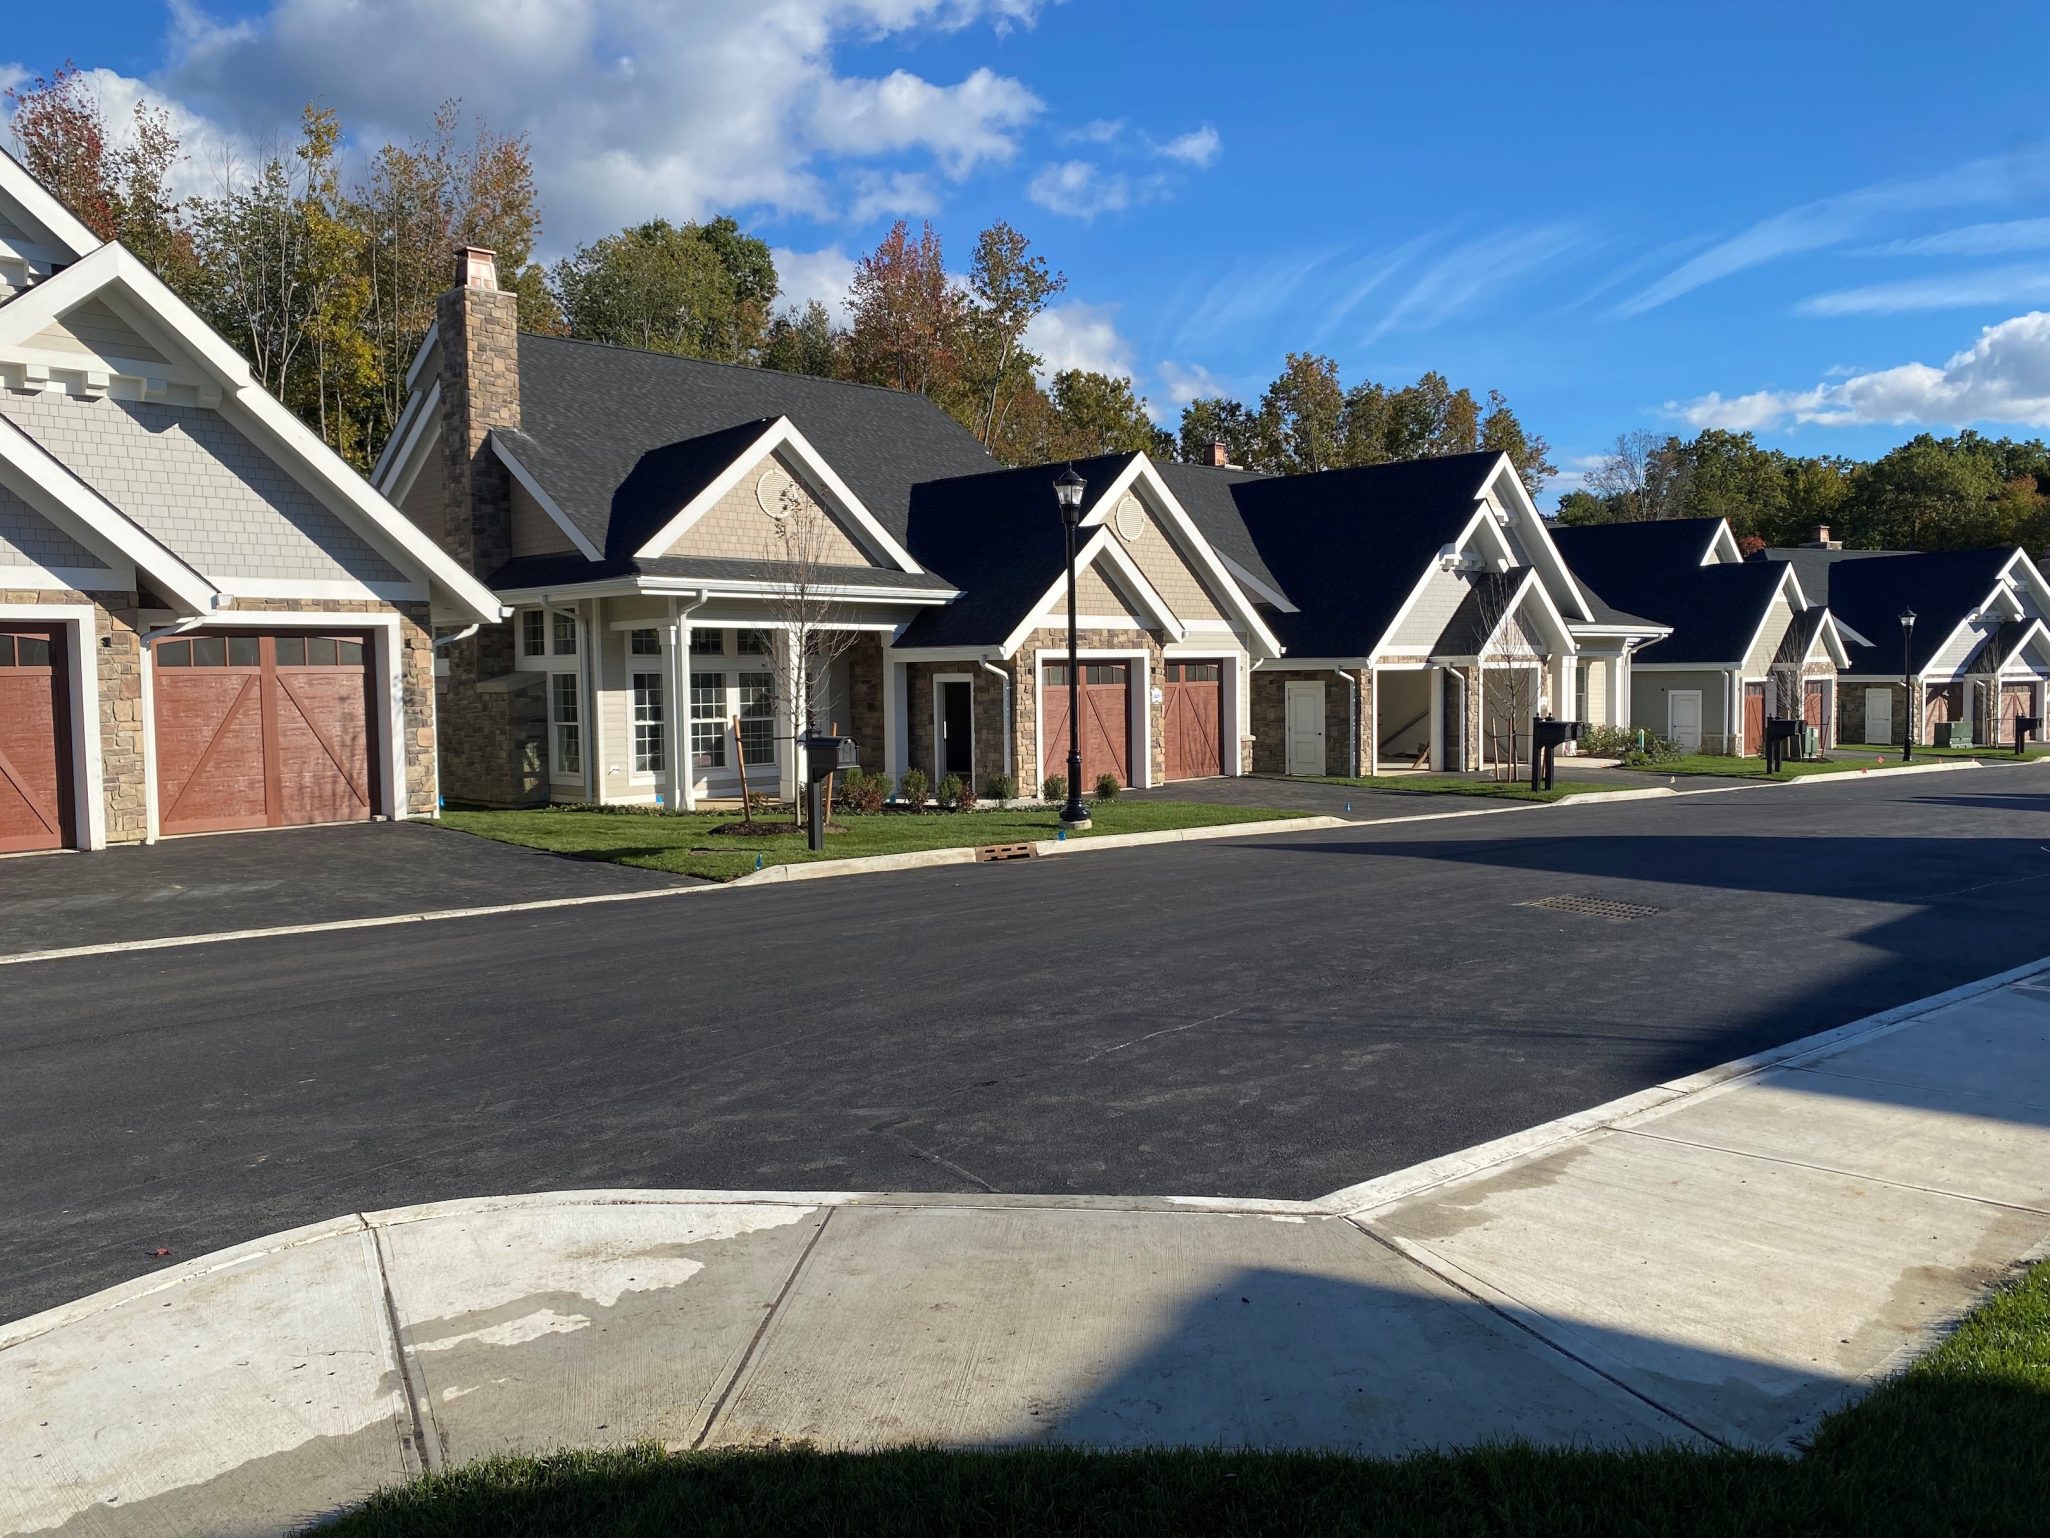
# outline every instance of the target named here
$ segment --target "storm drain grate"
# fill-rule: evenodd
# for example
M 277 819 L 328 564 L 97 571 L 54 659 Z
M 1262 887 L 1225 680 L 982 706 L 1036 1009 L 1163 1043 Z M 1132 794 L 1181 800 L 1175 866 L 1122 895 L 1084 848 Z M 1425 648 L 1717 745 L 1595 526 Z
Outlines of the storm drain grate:
M 1659 907 L 1578 895 L 1555 895 L 1529 901 L 1518 905 L 1622 921 L 1630 921 L 1659 915 L 1667 910 Z

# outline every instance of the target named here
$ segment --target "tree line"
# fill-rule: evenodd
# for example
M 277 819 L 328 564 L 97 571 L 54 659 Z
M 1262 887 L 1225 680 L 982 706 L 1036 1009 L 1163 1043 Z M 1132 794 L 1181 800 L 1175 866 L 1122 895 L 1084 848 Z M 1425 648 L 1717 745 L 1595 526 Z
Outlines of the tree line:
M 1130 376 L 1074 368 L 1046 372 L 1026 335 L 1067 282 L 1015 227 L 1000 219 L 976 235 L 965 281 L 949 274 L 939 233 L 900 222 L 856 266 L 843 320 L 818 301 L 779 307 L 780 282 L 769 245 L 727 217 L 678 222 L 655 217 L 590 242 L 545 268 L 534 259 L 542 224 L 528 140 L 465 119 L 457 102 L 443 104 L 424 138 L 377 146 L 354 179 L 343 174 L 343 125 L 331 109 L 306 107 L 294 139 L 265 145 L 250 163 L 218 162 L 211 195 L 175 195 L 186 153 L 165 112 L 144 102 L 117 135 L 81 74 L 71 65 L 8 92 L 20 157 L 100 238 L 124 242 L 249 359 L 254 375 L 354 465 L 374 463 L 404 406 L 404 375 L 450 280 L 450 253 L 461 244 L 495 249 L 501 283 L 517 293 L 523 329 L 919 392 L 935 400 L 1005 463 L 1036 463 L 1121 450 L 1200 460 L 1215 440 L 1242 466 L 1282 474 L 1487 447 L 1511 452 L 1534 490 L 1552 470 L 1543 439 L 1527 434 L 1498 392 L 1479 401 L 1433 372 L 1409 387 L 1342 386 L 1332 359 L 1297 352 L 1254 406 L 1217 395 L 1189 402 L 1174 433 L 1159 427 Z
M 1993 439 L 1967 429 L 1944 439 L 1924 432 L 1869 462 L 1841 456 L 1801 456 L 1759 446 L 1752 433 L 1709 428 L 1689 439 L 1640 431 L 1620 435 L 1611 451 L 1586 472 L 1583 486 L 1560 500 L 1559 521 L 1578 524 L 1688 517 L 1726 517 L 1745 552 L 1808 541 L 1822 524 L 1850 548 L 1938 550 L 2017 545 L 2039 551 L 2050 545 L 2050 449 L 2040 440 Z

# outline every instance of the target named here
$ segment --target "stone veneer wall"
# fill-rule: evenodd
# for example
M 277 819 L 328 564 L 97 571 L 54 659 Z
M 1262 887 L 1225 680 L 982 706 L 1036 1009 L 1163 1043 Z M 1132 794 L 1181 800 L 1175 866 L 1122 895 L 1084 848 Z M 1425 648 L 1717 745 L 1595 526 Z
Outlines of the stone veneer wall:
M 1049 661 L 1065 659 L 1067 630 L 1045 628 L 1031 632 L 1008 663 L 1013 675 L 1013 705 L 1017 774 L 1022 794 L 1035 793 L 1045 774 L 1037 731 L 1037 655 L 1043 648 Z M 1164 705 L 1152 698 L 1152 691 L 1164 687 L 1161 639 L 1156 632 L 1125 629 L 1084 629 L 1077 630 L 1077 650 L 1145 651 L 1145 676 L 1131 678 L 1132 687 L 1146 690 L 1150 745 L 1150 783 L 1155 787 L 1165 783 Z M 978 695 L 978 730 L 981 722 L 981 703 Z M 1137 752 L 1139 745 L 1133 742 L 1127 751 Z
M 853 739 L 864 771 L 883 772 L 888 744 L 884 708 L 885 636 L 879 633 L 864 634 L 846 654 L 849 699 L 844 704 L 847 714 L 841 727 Z
M 521 425 L 516 296 L 498 290 L 460 287 L 441 296 L 437 306 L 441 361 L 444 548 L 473 575 L 485 580 L 511 556 L 511 476 L 485 443 L 491 428 Z M 547 802 L 545 677 L 516 674 L 513 627 L 501 622 L 447 648 L 449 666 L 440 708 L 441 788 L 448 799 L 497 806 L 533 805 Z
M 1365 774 L 1374 712 L 1371 674 L 1362 669 L 1341 674 L 1329 669 L 1291 670 L 1264 669 L 1253 671 L 1251 700 L 1252 768 L 1255 773 L 1280 775 L 1286 773 L 1286 687 L 1289 682 L 1317 682 L 1325 685 L 1325 775 L 1353 776 Z M 1354 687 L 1361 697 L 1357 719 L 1353 714 Z
M 919 662 L 906 664 L 906 708 L 909 743 L 908 767 L 922 770 L 935 784 L 934 678 L 943 674 L 967 675 L 972 681 L 974 693 L 973 789 L 980 797 L 992 778 L 1004 772 L 1006 722 L 1004 712 L 1005 686 L 975 660 L 948 662 Z M 1021 794 L 1033 793 L 1025 789 L 1025 776 L 1019 775 Z M 1036 792 L 1036 776 L 1031 787 Z

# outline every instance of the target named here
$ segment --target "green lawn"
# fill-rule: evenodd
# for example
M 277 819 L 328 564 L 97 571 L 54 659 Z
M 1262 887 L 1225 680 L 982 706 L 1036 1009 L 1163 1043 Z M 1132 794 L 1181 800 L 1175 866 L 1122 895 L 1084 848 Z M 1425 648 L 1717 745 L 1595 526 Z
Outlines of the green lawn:
M 468 833 L 555 852 L 721 881 L 732 880 L 760 866 L 944 848 L 1052 839 L 1058 831 L 1057 809 L 900 813 L 866 816 L 837 812 L 822 855 L 810 853 L 803 830 L 790 826 L 787 813 L 767 820 L 779 830 L 765 835 L 727 835 L 712 830 L 734 823 L 738 813 L 652 814 L 543 808 L 517 811 L 453 810 L 442 813 L 441 824 Z M 1092 802 L 1093 831 L 1076 837 L 1255 822 L 1301 815 L 1283 810 L 1157 801 Z
M 1647 775 L 1702 776 L 1786 780 L 1814 774 L 1852 772 L 1900 765 L 1902 753 L 1898 745 L 1839 744 L 1820 760 L 1787 760 L 1778 775 L 1768 775 L 1763 758 L 1692 754 L 1628 771 Z M 2024 761 L 1990 749 L 1954 749 L 1917 746 L 1914 750 L 1915 761 L 1980 759 L 1989 763 L 2029 761 L 2046 750 L 2033 747 Z
M 1951 748 L 1919 745 L 1913 749 L 1914 759 L 1979 759 L 1989 762 L 1999 761 L 2016 762 L 2011 745 L 1980 744 L 1976 746 Z M 1890 763 L 1900 763 L 1901 745 L 1841 744 L 1830 751 L 1837 755 L 1857 755 L 1868 763 L 1875 756 L 1884 757 Z M 2050 746 L 2032 741 L 2027 746 L 2021 761 L 2026 762 L 2050 754 Z
M 1257 776 L 1301 782 L 1329 784 L 1378 791 L 1406 793 L 1490 797 L 1515 800 L 1549 802 L 1578 794 L 1597 794 L 1615 787 L 1592 782 L 1555 779 L 1552 789 L 1534 791 L 1529 787 L 1527 767 L 1523 778 L 1504 782 L 1460 776 L 1412 774 L 1349 777 L 1337 776 Z
M 1551 1452 L 1508 1446 L 1382 1462 L 1323 1455 L 1171 1450 L 1105 1454 L 1060 1450 L 830 1454 L 801 1449 L 668 1455 L 656 1448 L 487 1460 L 387 1491 L 319 1532 L 322 1538 L 623 1538 L 821 1535 L 998 1533 L 1013 1538 L 1167 1538 L 1171 1535 L 1372 1534 L 1387 1538 L 1634 1536 L 1638 1538 L 1928 1534 L 2031 1535 L 2050 1533 L 2050 1266 L 2040 1266 L 1984 1306 L 1928 1358 L 1819 1427 L 1811 1449 L 1799 1458 L 1729 1451 Z

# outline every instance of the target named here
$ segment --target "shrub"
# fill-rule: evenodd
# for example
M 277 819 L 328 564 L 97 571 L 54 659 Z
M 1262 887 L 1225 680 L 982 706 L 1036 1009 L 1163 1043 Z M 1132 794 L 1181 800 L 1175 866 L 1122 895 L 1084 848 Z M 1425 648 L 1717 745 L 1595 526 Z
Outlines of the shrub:
M 850 812 L 873 815 L 881 812 L 890 787 L 888 776 L 881 773 L 864 771 L 857 768 L 847 772 L 841 780 L 839 800 L 841 805 Z
M 1121 782 L 1115 774 L 1106 771 L 1097 780 L 1095 789 L 1097 800 L 1110 801 L 1116 799 L 1123 787 Z
M 1017 799 L 1017 781 L 1014 775 L 1007 774 L 1000 774 L 987 777 L 982 794 L 984 799 L 1000 803 Z
M 1670 761 L 1683 756 L 1683 751 L 1677 743 L 1646 732 L 1641 747 L 1634 742 L 1621 756 L 1622 763 L 1631 767 L 1647 767 Z
M 1060 805 L 1065 802 L 1067 794 L 1067 782 L 1063 775 L 1048 776 L 1043 782 L 1041 789 L 1042 800 L 1050 804 Z
M 958 809 L 961 805 L 965 787 L 962 777 L 954 773 L 949 773 L 940 780 L 935 791 L 935 798 L 942 808 L 950 810 Z
M 1671 741 L 1632 727 L 1600 726 L 1589 729 L 1578 741 L 1580 752 L 1590 756 L 1615 758 L 1632 767 L 1648 767 L 1679 757 L 1682 751 Z
M 915 811 L 922 810 L 926 800 L 929 784 L 928 776 L 922 770 L 910 769 L 898 780 L 898 795 Z

